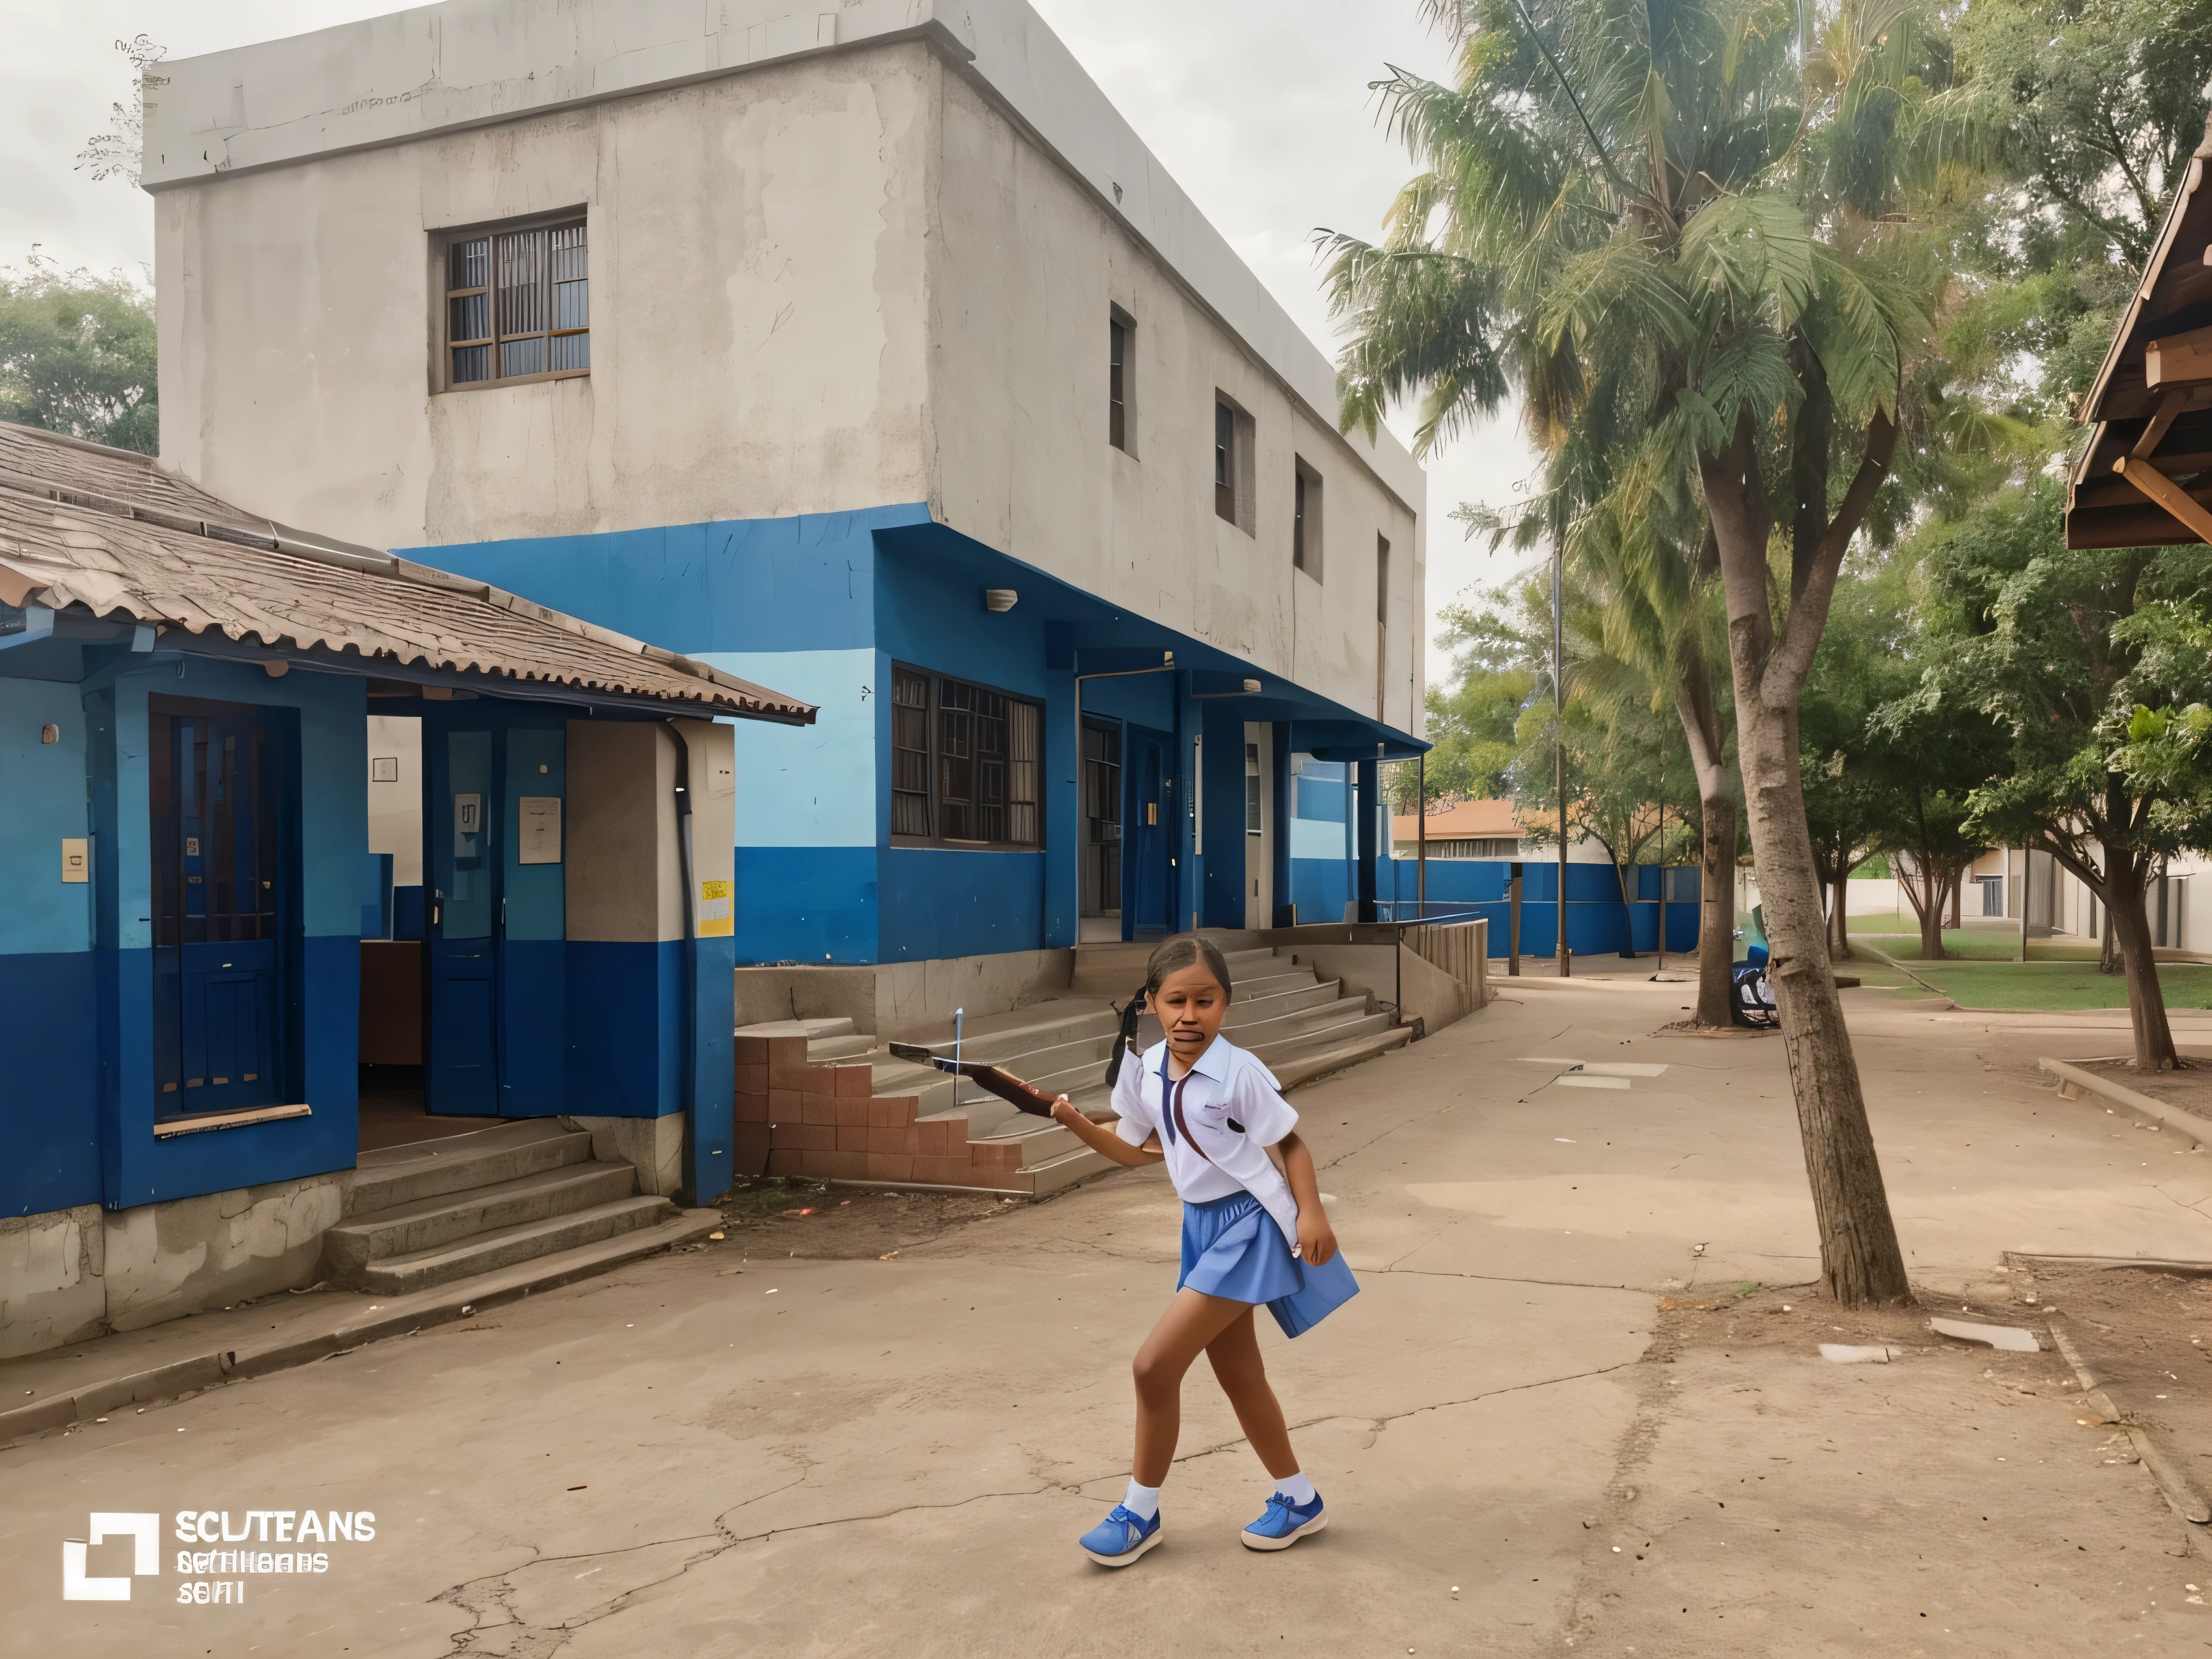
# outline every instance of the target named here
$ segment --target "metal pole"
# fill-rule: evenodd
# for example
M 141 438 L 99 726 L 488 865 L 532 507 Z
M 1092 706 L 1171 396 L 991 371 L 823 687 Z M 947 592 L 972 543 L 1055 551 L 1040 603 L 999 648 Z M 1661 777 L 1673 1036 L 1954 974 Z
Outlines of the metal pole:
M 2024 963 L 2027 961 L 2029 896 L 2033 848 L 2024 846 L 2022 849 L 2022 868 L 2020 886 L 2021 923 L 2020 934 L 2020 960 Z
M 1425 752 L 1417 758 L 1417 917 L 1425 917 L 1425 869 L 1426 850 L 1425 822 Z
M 1657 939 L 1658 973 L 1663 974 L 1665 967 L 1665 939 L 1668 871 L 1665 856 L 1664 826 L 1666 803 L 1664 783 L 1664 747 L 1662 744 L 1659 759 L 1659 792 L 1657 840 L 1658 867 Z
M 1564 978 L 1571 975 L 1571 954 L 1567 937 L 1566 884 L 1568 858 L 1567 833 L 1567 810 L 1565 786 L 1563 714 L 1563 630 L 1561 601 L 1563 542 L 1555 532 L 1552 566 L 1552 594 L 1555 712 L 1553 738 L 1559 826 L 1556 955 L 1558 976 Z

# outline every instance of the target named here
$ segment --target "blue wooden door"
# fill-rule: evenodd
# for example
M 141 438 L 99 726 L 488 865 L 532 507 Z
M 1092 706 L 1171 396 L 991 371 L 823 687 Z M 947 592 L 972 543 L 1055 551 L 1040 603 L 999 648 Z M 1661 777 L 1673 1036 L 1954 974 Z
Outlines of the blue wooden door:
M 565 735 L 560 716 L 495 707 L 425 719 L 426 945 L 428 964 L 425 1071 L 426 1105 L 432 1113 L 536 1117 L 566 1110 L 564 847 Z
M 426 783 L 428 1009 L 425 1080 L 427 1109 L 434 1113 L 490 1116 L 499 1111 L 498 1031 L 500 868 L 494 732 L 489 729 L 444 729 L 425 721 Z
M 174 706 L 149 712 L 150 927 L 155 969 L 155 1070 L 160 1115 L 232 1109 L 281 1103 L 285 1066 L 281 991 L 283 945 L 294 898 L 278 832 L 281 751 L 266 721 L 252 714 Z
M 1122 842 L 1123 854 L 1122 890 L 1125 936 L 1168 927 L 1172 887 L 1169 861 L 1173 817 L 1166 782 L 1165 763 L 1170 739 L 1164 733 L 1133 726 L 1125 728 L 1125 775 L 1127 795 Z

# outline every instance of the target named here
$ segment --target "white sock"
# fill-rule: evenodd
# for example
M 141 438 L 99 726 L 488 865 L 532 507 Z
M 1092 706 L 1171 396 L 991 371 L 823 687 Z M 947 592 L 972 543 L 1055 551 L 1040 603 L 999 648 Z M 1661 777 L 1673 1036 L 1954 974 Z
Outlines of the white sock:
M 1160 1487 L 1142 1486 L 1133 1477 L 1129 1481 L 1123 1502 L 1123 1507 L 1148 1522 L 1158 1513 Z
M 1317 1495 L 1315 1488 L 1310 1480 L 1300 1472 L 1275 1480 L 1275 1490 L 1291 1499 L 1293 1503 L 1302 1508 L 1310 1504 Z

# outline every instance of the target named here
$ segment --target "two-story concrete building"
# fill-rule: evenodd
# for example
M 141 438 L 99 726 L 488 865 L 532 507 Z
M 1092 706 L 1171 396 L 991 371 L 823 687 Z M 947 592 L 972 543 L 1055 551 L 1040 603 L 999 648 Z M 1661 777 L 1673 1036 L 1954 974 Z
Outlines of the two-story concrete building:
M 1372 763 L 1421 749 L 1424 477 L 1395 441 L 1336 431 L 1334 373 L 1023 0 L 866 0 L 793 13 L 780 0 L 451 0 L 386 17 L 166 65 L 149 91 L 143 182 L 155 198 L 164 461 L 280 518 L 335 525 L 817 703 L 817 725 L 767 744 L 738 729 L 735 922 L 740 963 L 840 966 L 856 1013 L 895 1022 L 1063 978 L 1079 934 L 1132 938 L 1152 930 L 1341 918 L 1382 854 Z

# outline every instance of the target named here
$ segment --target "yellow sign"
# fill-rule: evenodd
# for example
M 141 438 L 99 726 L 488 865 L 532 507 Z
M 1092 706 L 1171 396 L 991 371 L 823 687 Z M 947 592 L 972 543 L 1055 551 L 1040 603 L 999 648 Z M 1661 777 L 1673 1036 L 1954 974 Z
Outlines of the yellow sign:
M 706 880 L 700 883 L 699 902 L 696 912 L 696 937 L 731 937 L 733 933 L 733 882 L 726 880 Z

